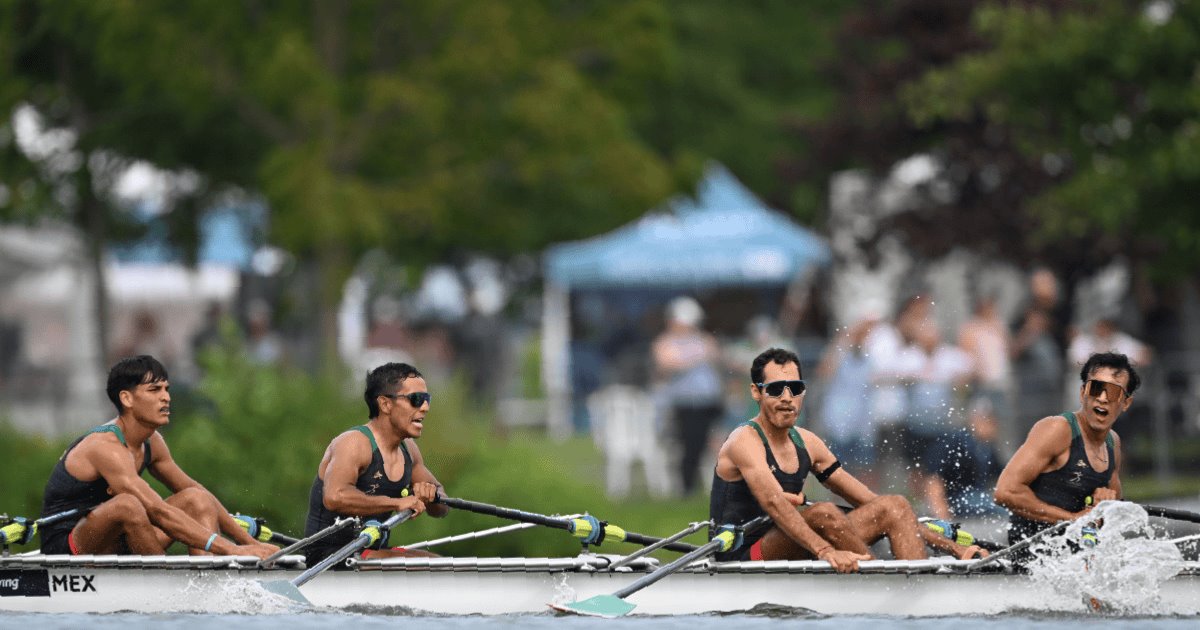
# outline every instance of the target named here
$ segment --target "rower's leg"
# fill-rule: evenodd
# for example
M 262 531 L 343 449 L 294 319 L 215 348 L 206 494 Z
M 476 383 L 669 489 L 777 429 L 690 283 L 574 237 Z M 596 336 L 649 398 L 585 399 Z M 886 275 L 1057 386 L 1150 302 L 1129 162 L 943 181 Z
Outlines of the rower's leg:
M 120 541 L 123 536 L 130 551 L 143 555 L 163 555 L 166 547 L 158 541 L 155 535 L 156 528 L 152 525 L 144 507 L 137 498 L 129 494 L 118 494 L 95 508 L 75 526 L 72 532 L 72 540 L 80 554 L 109 554 L 122 552 Z
M 902 560 L 923 559 L 928 557 L 920 531 L 920 526 L 911 505 L 905 497 L 897 495 L 879 496 L 848 513 L 848 519 L 865 544 L 872 544 L 885 535 L 889 538 L 894 558 Z
M 805 507 L 800 513 L 807 523 L 814 531 L 837 549 L 870 555 L 870 549 L 856 533 L 853 524 L 839 508 L 832 503 L 824 502 Z M 767 560 L 785 559 L 790 560 L 800 560 L 813 559 L 814 555 L 808 550 L 798 544 L 777 527 L 774 527 L 763 536 L 761 546 L 763 558 Z
M 203 526 L 215 533 L 220 533 L 218 516 L 219 504 L 209 492 L 200 488 L 191 487 L 174 494 L 167 498 L 166 502 L 182 510 Z M 191 555 L 212 555 L 202 549 L 190 548 L 187 552 Z

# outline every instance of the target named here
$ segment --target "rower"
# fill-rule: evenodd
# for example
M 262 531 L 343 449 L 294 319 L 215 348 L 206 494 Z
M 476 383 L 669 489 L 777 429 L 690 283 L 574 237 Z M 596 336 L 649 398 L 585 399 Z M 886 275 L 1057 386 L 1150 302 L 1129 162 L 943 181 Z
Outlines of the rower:
M 965 559 L 984 552 L 976 546 L 963 546 L 919 524 L 908 500 L 900 496 L 878 496 L 842 467 L 825 443 L 814 432 L 794 426 L 805 400 L 806 386 L 801 377 L 798 357 L 792 352 L 772 347 L 755 358 L 750 369 L 750 394 L 760 407 L 757 415 L 734 430 L 720 448 L 714 472 L 709 514 L 714 523 L 742 524 L 765 513 L 771 516 L 775 526 L 760 536 L 751 536 L 736 550 L 715 556 L 719 560 L 821 559 L 829 562 L 839 572 L 856 571 L 860 560 L 872 559 L 869 546 L 887 535 L 895 559 L 925 559 L 927 544 Z M 818 481 L 855 507 L 846 513 L 830 502 L 806 506 L 803 484 L 810 470 Z
M 368 422 L 345 431 L 332 440 L 321 459 L 311 488 L 305 535 L 309 536 L 331 525 L 339 518 L 357 517 L 383 522 L 390 512 L 412 509 L 417 514 L 426 512 L 436 517 L 444 516 L 450 509 L 434 501 L 443 494 L 441 485 L 426 465 L 415 440 L 420 437 L 431 400 L 424 378 L 416 368 L 404 363 L 387 363 L 372 370 L 367 376 L 364 397 L 369 415 Z M 311 567 L 355 538 L 356 532 L 345 530 L 309 547 L 305 553 Z M 362 557 L 434 556 L 425 551 L 393 549 L 364 550 Z
M 1015 543 L 1058 522 L 1077 519 L 1090 511 L 1095 503 L 1105 500 L 1120 499 L 1122 494 L 1119 473 L 1121 457 L 1120 438 L 1112 429 L 1117 419 L 1132 403 L 1134 393 L 1140 385 L 1140 378 L 1126 354 L 1098 353 L 1090 356 L 1080 371 L 1079 407 L 1076 411 L 1043 418 L 1032 427 L 1026 439 L 997 479 L 995 501 L 1011 511 L 1009 534 L 1010 543 Z
M 117 418 L 94 428 L 70 444 L 52 470 L 44 491 L 43 517 L 64 513 L 73 514 L 40 528 L 43 554 L 126 554 L 161 555 L 174 540 L 184 543 L 192 554 L 250 555 L 265 559 L 279 548 L 256 540 L 247 533 L 209 491 L 186 474 L 173 459 L 159 430 L 170 421 L 170 401 L 168 373 L 163 365 L 151 356 L 143 355 L 118 361 L 109 372 L 106 393 L 118 412 Z M 174 493 L 164 500 L 141 476 L 147 470 Z

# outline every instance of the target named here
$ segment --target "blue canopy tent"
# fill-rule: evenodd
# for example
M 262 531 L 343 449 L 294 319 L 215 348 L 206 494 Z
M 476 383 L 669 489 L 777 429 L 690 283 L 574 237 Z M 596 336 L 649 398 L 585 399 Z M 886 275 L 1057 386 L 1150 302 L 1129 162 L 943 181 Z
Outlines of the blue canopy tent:
M 550 400 L 549 425 L 554 433 L 564 435 L 570 430 L 567 415 L 570 393 L 569 374 L 569 297 L 571 291 L 610 288 L 693 289 L 723 287 L 784 286 L 831 262 L 830 249 L 823 238 L 764 205 L 723 166 L 710 164 L 694 198 L 677 198 L 637 220 L 612 232 L 591 239 L 552 246 L 545 254 L 546 290 L 543 323 L 543 372 Z

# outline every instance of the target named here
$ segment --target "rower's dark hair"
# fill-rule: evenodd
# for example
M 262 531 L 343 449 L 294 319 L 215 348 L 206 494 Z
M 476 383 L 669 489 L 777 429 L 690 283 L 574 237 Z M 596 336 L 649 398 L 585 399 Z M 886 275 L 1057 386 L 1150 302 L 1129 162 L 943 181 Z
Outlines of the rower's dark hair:
M 423 378 L 422 374 L 414 367 L 406 363 L 387 363 L 376 368 L 367 374 L 364 397 L 369 413 L 368 418 L 376 418 L 380 412 L 377 399 L 380 395 L 393 394 L 400 388 L 400 384 L 408 378 L 415 377 Z
M 767 364 L 772 362 L 782 366 L 791 363 L 796 364 L 799 373 L 800 369 L 800 361 L 797 355 L 793 352 L 778 348 L 770 348 L 759 355 L 753 360 L 750 372 L 751 382 L 755 384 L 763 382 L 764 369 Z M 800 375 L 802 379 L 802 371 Z
M 153 357 L 148 355 L 141 355 L 134 357 L 122 358 L 110 370 L 107 381 L 106 390 L 107 396 L 116 408 L 118 415 L 122 413 L 124 409 L 119 398 L 119 392 L 134 389 L 141 384 L 162 382 L 168 380 L 168 373 L 163 364 Z
M 1092 354 L 1081 368 L 1080 377 L 1082 382 L 1089 380 L 1094 371 L 1104 367 L 1111 368 L 1119 372 L 1124 370 L 1129 376 L 1127 390 L 1128 395 L 1132 396 L 1140 385 L 1140 377 L 1126 354 L 1111 352 Z

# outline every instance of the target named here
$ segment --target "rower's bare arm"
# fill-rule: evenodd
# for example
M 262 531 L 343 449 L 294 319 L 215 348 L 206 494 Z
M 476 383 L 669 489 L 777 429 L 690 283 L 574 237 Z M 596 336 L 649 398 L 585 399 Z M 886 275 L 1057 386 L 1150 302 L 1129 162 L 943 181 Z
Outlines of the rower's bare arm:
M 449 513 L 449 508 L 443 504 L 434 502 L 440 496 L 445 496 L 442 485 L 424 463 L 424 459 L 415 440 L 407 439 L 407 443 L 413 462 L 413 472 L 412 476 L 414 496 L 422 500 L 427 509 L 427 513 L 434 517 L 442 517 Z
M 173 539 L 193 548 L 204 549 L 213 532 L 193 519 L 187 513 L 163 500 L 138 473 L 127 450 L 120 446 L 103 445 L 107 447 L 88 449 L 87 457 L 107 483 L 114 494 L 128 494 L 134 496 L 143 505 L 151 522 Z M 229 555 L 238 553 L 239 546 L 218 536 L 208 549 L 216 554 Z
M 725 452 L 745 481 L 758 503 L 788 537 L 817 556 L 833 549 L 832 545 L 816 533 L 798 513 L 794 504 L 772 474 L 767 464 L 765 447 L 749 429 L 742 429 L 733 435 L 726 447 Z
M 1120 477 L 1121 453 L 1121 443 L 1118 435 L 1113 431 L 1112 435 L 1114 439 L 1114 463 L 1112 476 L 1107 487 L 1098 489 L 1093 496 L 1093 505 L 1102 500 L 1118 500 L 1122 499 L 1123 495 Z
M 153 457 L 148 467 L 151 474 L 174 493 L 190 488 L 195 488 L 209 495 L 218 507 L 218 525 L 222 533 L 242 545 L 258 545 L 263 544 L 255 539 L 231 517 L 228 511 L 208 489 L 185 473 L 173 458 L 164 438 L 157 432 L 150 437 L 151 450 Z
M 824 486 L 856 507 L 865 503 L 878 496 L 843 467 L 836 470 L 823 482 Z M 837 458 L 823 441 L 814 433 L 806 429 L 799 429 L 812 463 L 811 471 L 821 475 L 837 462 Z
M 1040 474 L 1053 469 L 1056 459 L 1069 448 L 1071 437 L 1070 426 L 1059 417 L 1055 416 L 1042 419 L 1032 428 L 1025 442 L 1014 455 L 999 477 L 994 497 L 997 504 L 1007 508 L 1019 516 L 1032 520 L 1053 523 L 1074 518 L 1078 515 L 1044 502 L 1034 494 L 1031 485 Z
M 356 430 L 339 435 L 329 447 L 329 460 L 324 472 L 323 504 L 330 510 L 344 515 L 366 516 L 383 512 L 413 509 L 418 514 L 424 511 L 424 503 L 415 497 L 396 498 L 392 497 L 369 495 L 355 487 L 356 478 L 372 459 L 372 452 L 369 440 Z

